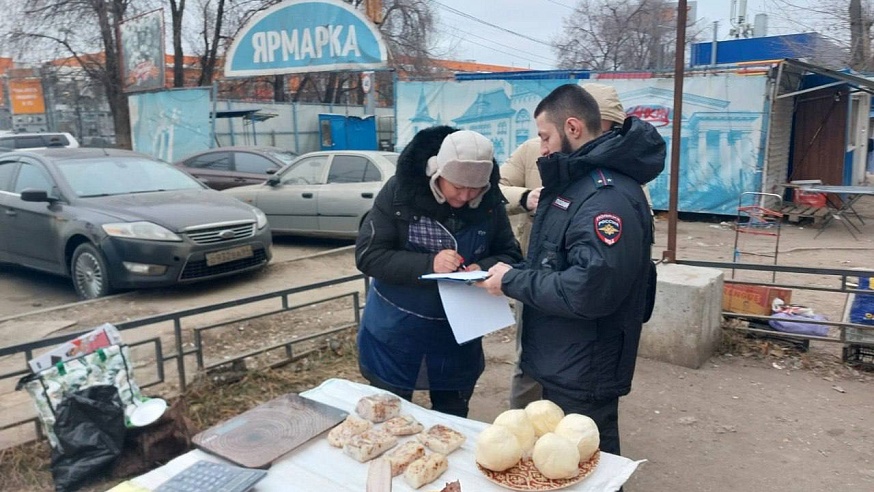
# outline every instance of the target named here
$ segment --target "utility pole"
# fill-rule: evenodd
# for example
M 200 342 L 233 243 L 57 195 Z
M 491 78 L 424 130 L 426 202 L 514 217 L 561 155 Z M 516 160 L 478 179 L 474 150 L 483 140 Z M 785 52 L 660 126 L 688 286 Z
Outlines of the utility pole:
M 685 42 L 687 15 L 687 0 L 678 0 L 676 47 L 675 52 L 674 97 L 672 128 L 670 171 L 667 250 L 663 251 L 663 260 L 669 263 L 676 263 L 677 243 L 678 201 L 678 192 L 680 168 L 680 152 L 682 117 L 682 111 L 685 59 Z
M 365 114 L 375 114 L 375 92 L 376 78 L 374 72 L 362 72 L 359 83 L 365 95 Z M 375 25 L 379 26 L 383 20 L 383 4 L 382 0 L 365 0 L 365 12 L 367 16 Z

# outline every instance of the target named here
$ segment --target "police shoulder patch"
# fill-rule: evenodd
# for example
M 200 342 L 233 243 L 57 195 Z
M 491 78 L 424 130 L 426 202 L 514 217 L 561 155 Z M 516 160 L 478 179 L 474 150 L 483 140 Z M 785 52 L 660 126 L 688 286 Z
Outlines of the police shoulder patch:
M 611 213 L 602 213 L 595 216 L 594 220 L 594 224 L 597 237 L 603 242 L 609 246 L 616 244 L 620 238 L 622 233 L 622 221 L 620 217 Z

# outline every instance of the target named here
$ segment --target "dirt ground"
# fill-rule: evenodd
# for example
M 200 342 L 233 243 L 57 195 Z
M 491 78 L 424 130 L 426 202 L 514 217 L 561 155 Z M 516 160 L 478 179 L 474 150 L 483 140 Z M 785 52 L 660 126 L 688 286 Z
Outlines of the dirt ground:
M 767 342 L 737 343 L 738 337 L 727 336 L 723 349 L 699 370 L 639 358 L 632 393 L 621 400 L 619 416 L 624 456 L 645 460 L 624 489 L 628 491 L 692 491 L 874 490 L 874 373 L 855 370 L 840 363 L 840 344 L 813 342 L 809 353 L 799 354 Z M 312 282 L 355 272 L 352 255 L 347 252 L 303 261 L 276 264 L 246 281 L 220 282 L 204 291 L 166 289 L 132 294 L 58 313 L 46 313 L 0 323 L 0 340 L 24 338 L 21 322 L 31 330 L 64 320 L 82 329 L 94 321 L 118 321 Z M 784 223 L 779 237 L 778 264 L 845 269 L 857 268 L 874 269 L 874 202 L 859 210 L 866 222 L 855 240 L 841 223 L 835 222 L 818 237 L 819 228 Z M 487 369 L 479 381 L 472 404 L 471 418 L 488 422 L 507 407 L 510 377 L 515 356 L 513 332 L 511 328 L 486 336 Z M 736 234 L 727 223 L 714 221 L 679 222 L 677 258 L 731 262 Z M 846 302 L 846 295 L 794 290 L 792 302 L 806 305 L 836 321 L 842 318 Z M 775 236 L 739 237 L 743 262 L 772 262 L 776 248 Z M 837 285 L 823 277 L 783 274 L 776 281 L 812 285 Z M 655 257 L 666 247 L 667 221 L 658 220 Z M 769 281 L 749 274 L 736 273 L 736 278 Z

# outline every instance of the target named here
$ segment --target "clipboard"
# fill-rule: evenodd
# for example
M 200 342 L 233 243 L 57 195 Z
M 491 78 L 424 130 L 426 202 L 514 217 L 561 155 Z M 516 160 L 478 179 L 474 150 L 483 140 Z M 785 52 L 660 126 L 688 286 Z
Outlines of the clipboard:
M 466 283 L 464 284 L 471 285 L 483 281 L 491 277 L 487 271 L 481 270 L 477 270 L 475 271 L 467 271 L 447 273 L 436 273 L 423 275 L 418 278 L 421 280 L 425 280 L 448 281 Z

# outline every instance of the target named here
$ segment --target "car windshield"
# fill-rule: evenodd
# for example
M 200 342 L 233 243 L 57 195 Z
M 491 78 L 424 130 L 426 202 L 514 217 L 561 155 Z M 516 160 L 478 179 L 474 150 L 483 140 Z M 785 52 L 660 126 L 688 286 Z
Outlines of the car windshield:
M 289 164 L 299 156 L 294 153 L 286 151 L 267 151 L 266 153 L 275 158 L 281 161 L 285 164 Z
M 126 194 L 188 189 L 203 189 L 202 185 L 190 176 L 168 164 L 140 157 L 110 157 L 94 159 L 75 159 L 58 161 L 58 168 L 76 195 L 81 198 Z

